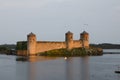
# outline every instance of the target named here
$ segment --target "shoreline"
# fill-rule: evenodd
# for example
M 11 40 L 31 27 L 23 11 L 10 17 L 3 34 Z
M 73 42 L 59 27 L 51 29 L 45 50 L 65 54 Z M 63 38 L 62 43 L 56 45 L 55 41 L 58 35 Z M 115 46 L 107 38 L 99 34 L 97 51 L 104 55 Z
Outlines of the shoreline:
M 80 57 L 80 56 L 100 56 L 100 55 L 104 55 L 104 54 L 120 54 L 120 52 L 113 52 L 111 51 L 111 52 L 104 52 L 104 49 L 102 53 L 100 53 L 100 55 L 97 55 L 98 53 L 96 55 L 70 55 L 70 57 Z M 48 56 L 48 55 L 44 55 L 44 53 L 46 54 L 50 52 L 52 54 L 53 52 L 57 54 L 57 52 L 54 52 L 55 50 L 50 50 L 50 51 L 42 52 L 43 55 L 41 55 L 41 53 L 38 53 L 37 55 L 34 56 Z M 13 53 L 4 53 L 4 52 L 0 52 L 1 55 L 14 55 L 14 56 L 20 56 L 20 55 L 18 55 L 16 53 L 13 54 Z M 60 55 L 54 55 L 59 57 L 66 57 L 66 56 L 69 56 L 69 54 L 68 55 L 60 56 Z M 68 51 L 68 53 L 71 51 Z M 59 49 L 57 51 L 59 51 Z M 63 50 L 64 52 L 65 50 Z M 53 51 L 52 53 L 51 51 Z M 92 53 L 92 52 L 91 53 Z M 51 57 L 52 57 L 52 56 Z
M 91 47 L 93 48 L 74 48 L 70 50 L 64 49 L 57 49 L 43 52 L 39 53 L 36 53 L 40 56 L 52 56 L 65 57 L 75 57 L 79 56 L 77 57 L 82 56 L 99 56 L 103 55 L 103 50 L 100 48 L 95 48 Z

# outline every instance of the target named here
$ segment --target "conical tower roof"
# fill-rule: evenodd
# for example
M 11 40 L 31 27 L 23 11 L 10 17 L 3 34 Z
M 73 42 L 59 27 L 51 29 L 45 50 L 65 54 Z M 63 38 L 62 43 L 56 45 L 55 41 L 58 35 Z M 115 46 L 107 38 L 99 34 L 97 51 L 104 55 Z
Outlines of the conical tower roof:
M 72 32 L 68 31 L 66 34 L 68 35 L 69 34 L 74 34 Z
M 84 30 L 81 34 L 81 35 L 85 34 L 89 34 L 85 31 Z
M 28 34 L 28 36 L 37 36 L 35 34 L 31 32 L 31 33 Z

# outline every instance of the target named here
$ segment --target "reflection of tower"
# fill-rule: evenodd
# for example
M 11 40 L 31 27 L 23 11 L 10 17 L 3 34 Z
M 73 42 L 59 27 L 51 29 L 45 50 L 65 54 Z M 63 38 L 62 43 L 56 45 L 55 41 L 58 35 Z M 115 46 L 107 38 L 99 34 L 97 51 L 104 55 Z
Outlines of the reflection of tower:
M 85 31 L 83 31 L 80 35 L 80 39 L 82 42 L 82 47 L 88 48 L 89 46 L 89 34 Z
M 89 70 L 89 57 L 81 57 L 77 59 L 71 58 L 67 58 L 66 61 L 66 80 L 90 80 L 90 79 L 89 75 L 90 77 Z M 75 64 L 77 65 L 74 65 Z
M 28 80 L 36 80 L 37 75 L 37 71 L 36 68 L 37 70 L 36 63 L 34 63 L 30 62 L 28 68 L 28 73 L 29 71 L 28 76 Z
M 68 58 L 67 60 L 66 58 L 66 80 L 74 80 L 73 77 L 73 68 L 72 64 L 73 66 L 72 62 L 72 58 Z
M 89 75 L 90 77 L 89 70 L 89 59 L 88 58 L 90 57 L 81 57 L 80 60 L 80 75 L 81 79 L 79 80 L 90 80 L 90 78 Z
M 36 35 L 31 32 L 27 37 L 27 49 L 28 55 L 35 55 L 36 53 Z
M 27 61 L 25 64 L 22 62 L 17 61 L 16 64 L 16 80 L 30 80 L 28 79 L 29 77 L 29 71 L 28 73 L 29 69 L 28 66 L 29 68 L 29 63 Z
M 16 80 L 36 80 L 37 72 L 36 67 L 36 63 L 29 62 L 25 62 L 25 63 L 17 61 L 16 64 Z
M 66 47 L 68 50 L 72 49 L 73 45 L 73 32 L 72 34 L 69 30 L 65 35 L 66 39 L 65 42 L 66 40 Z

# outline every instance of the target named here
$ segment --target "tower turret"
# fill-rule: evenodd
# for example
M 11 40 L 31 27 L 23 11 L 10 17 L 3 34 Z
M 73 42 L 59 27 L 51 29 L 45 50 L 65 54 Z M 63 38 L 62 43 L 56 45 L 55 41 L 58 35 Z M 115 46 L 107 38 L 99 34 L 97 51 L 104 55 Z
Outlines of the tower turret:
M 82 47 L 89 47 L 89 34 L 85 31 L 83 31 L 80 35 L 80 39 L 82 42 Z
M 35 55 L 36 53 L 36 35 L 31 32 L 31 33 L 27 35 L 27 54 L 30 55 Z
M 72 49 L 73 45 L 73 33 L 69 31 L 65 34 L 66 39 L 65 37 L 66 41 L 65 39 L 66 43 L 66 47 L 68 50 Z

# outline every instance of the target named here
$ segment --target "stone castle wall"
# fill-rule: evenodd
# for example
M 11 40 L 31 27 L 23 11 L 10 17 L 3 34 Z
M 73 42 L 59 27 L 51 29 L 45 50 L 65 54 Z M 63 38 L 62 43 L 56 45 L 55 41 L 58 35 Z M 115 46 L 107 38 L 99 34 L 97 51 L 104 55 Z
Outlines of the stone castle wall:
M 36 53 L 42 52 L 55 49 L 66 48 L 66 43 L 64 42 L 56 42 L 42 41 L 38 41 L 36 45 Z
M 17 55 L 20 56 L 27 56 L 27 50 L 17 50 Z
M 73 48 L 77 48 L 82 47 L 82 42 L 79 40 L 74 40 L 73 43 Z
M 70 31 L 66 33 L 65 36 L 65 41 L 61 42 L 49 41 L 37 41 L 36 36 L 35 34 L 31 33 L 27 36 L 27 42 L 26 40 L 27 47 L 26 45 L 27 49 L 28 50 L 17 50 L 17 54 L 20 55 L 36 55 L 38 53 L 47 51 L 57 49 L 65 48 L 69 50 L 73 48 L 88 47 L 89 47 L 89 34 L 88 33 L 84 31 L 84 32 L 80 34 L 80 39 L 78 40 L 73 40 L 73 33 L 71 33 Z M 18 42 L 21 43 L 23 42 Z

